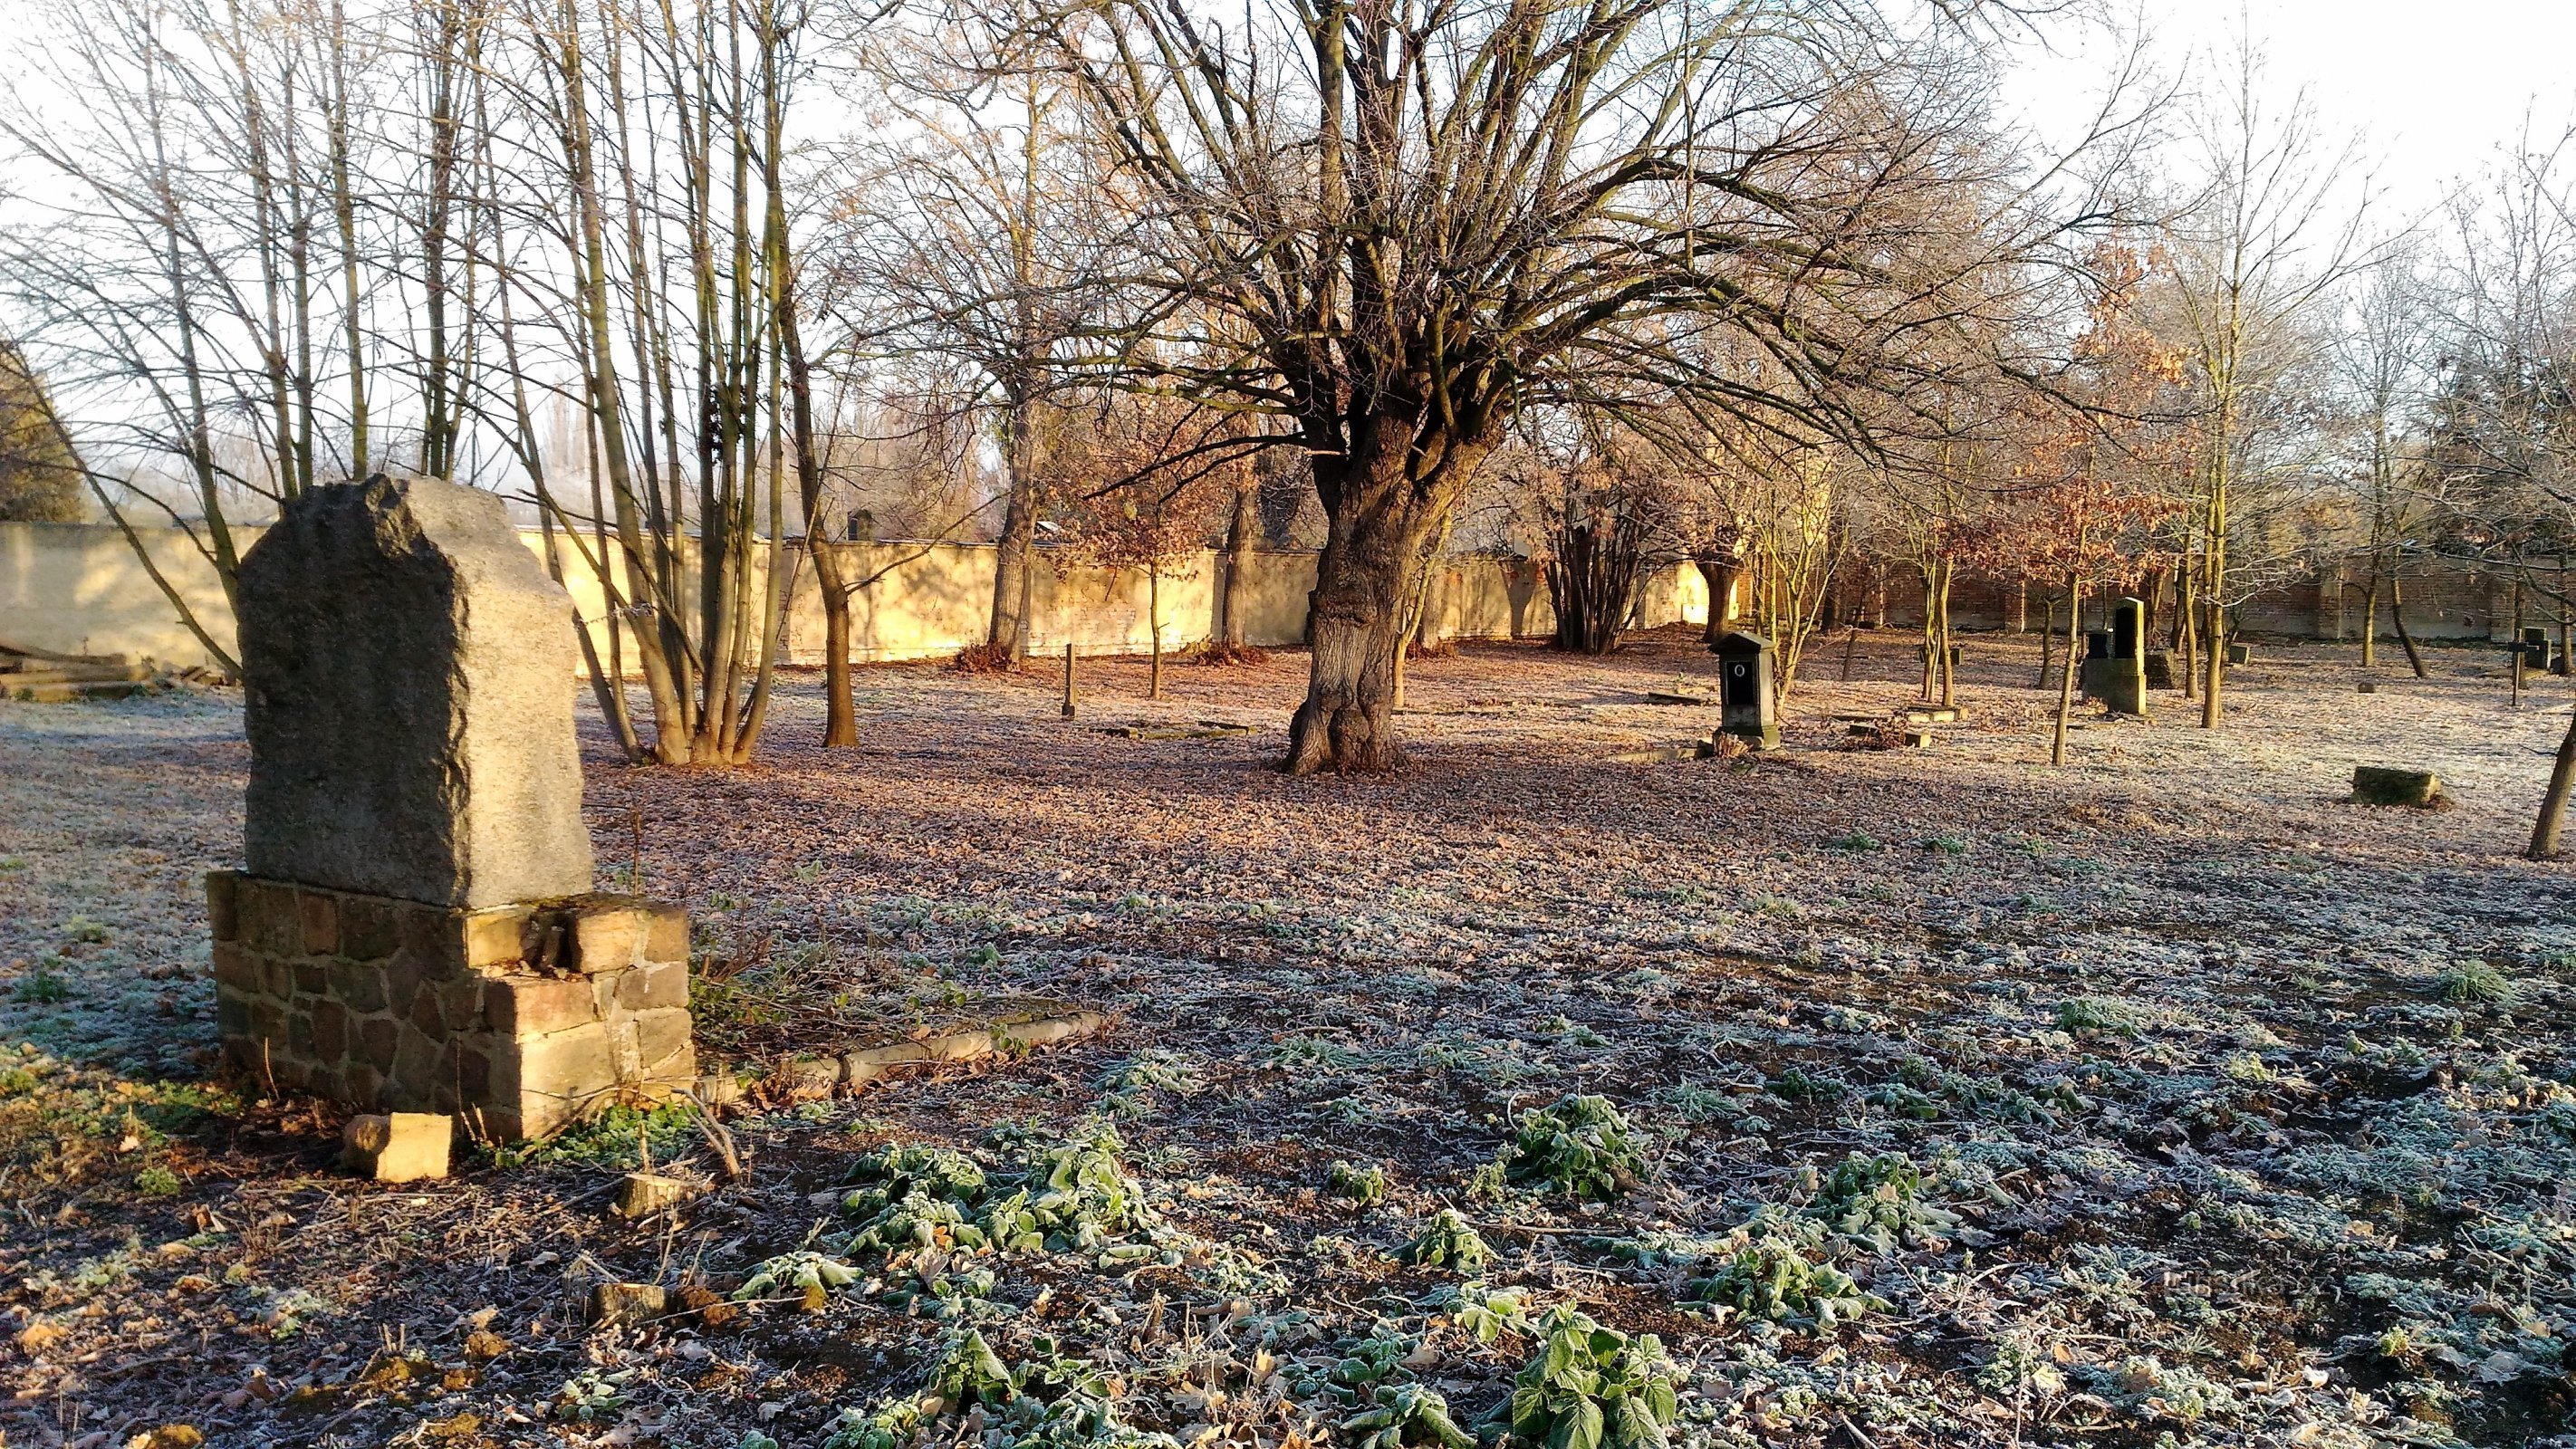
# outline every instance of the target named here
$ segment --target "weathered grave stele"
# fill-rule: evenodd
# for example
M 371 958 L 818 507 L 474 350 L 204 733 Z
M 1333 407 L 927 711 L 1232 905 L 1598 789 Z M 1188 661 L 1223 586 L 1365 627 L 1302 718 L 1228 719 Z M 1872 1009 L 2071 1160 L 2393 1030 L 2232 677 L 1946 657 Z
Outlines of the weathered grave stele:
M 497 495 L 442 482 L 376 477 L 363 484 L 318 487 L 295 499 L 241 562 L 240 632 L 251 765 L 245 824 L 245 861 L 250 875 L 449 906 L 477 907 L 586 892 L 592 885 L 592 851 L 580 809 L 582 784 L 572 721 L 576 659 L 569 597 L 518 538 Z
M 450 1113 L 478 1137 L 540 1136 L 609 1102 L 662 1095 L 694 1083 L 686 915 L 675 906 L 590 892 L 592 867 L 573 726 L 575 643 L 571 599 L 539 569 L 494 496 L 440 481 L 378 478 L 303 492 L 243 560 L 238 611 L 251 764 L 245 824 L 246 870 L 207 877 L 218 1022 L 228 1056 L 257 1079 L 382 1114 Z

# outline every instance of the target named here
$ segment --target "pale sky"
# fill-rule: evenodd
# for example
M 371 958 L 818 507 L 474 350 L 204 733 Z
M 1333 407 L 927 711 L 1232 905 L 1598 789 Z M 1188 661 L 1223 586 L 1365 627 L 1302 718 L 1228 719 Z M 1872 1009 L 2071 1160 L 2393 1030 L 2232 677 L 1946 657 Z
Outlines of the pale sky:
M 2576 0 L 2148 0 L 2143 19 L 2153 38 L 2151 54 L 2161 71 L 2207 80 L 2210 51 L 2232 52 L 2234 35 L 2248 29 L 2267 55 L 2271 94 L 2282 104 L 2304 85 L 2324 128 L 2337 135 L 2359 130 L 2390 213 L 2413 215 L 2437 204 L 2452 182 L 2487 168 L 2498 146 L 2518 137 L 2527 111 L 2537 134 L 2555 138 L 2576 115 Z M 2010 90 L 2034 120 L 2062 125 L 2079 96 L 2095 91 L 2119 48 L 2104 37 L 2058 23 L 2048 28 L 2062 53 L 2027 57 Z M 2111 0 L 2125 9 L 2138 0 Z

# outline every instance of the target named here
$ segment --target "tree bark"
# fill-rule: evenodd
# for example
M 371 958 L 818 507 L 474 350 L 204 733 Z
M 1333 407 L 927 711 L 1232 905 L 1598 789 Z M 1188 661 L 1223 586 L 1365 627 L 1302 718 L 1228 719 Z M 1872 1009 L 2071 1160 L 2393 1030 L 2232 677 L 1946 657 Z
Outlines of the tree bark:
M 2377 621 L 2381 579 L 2380 574 L 2374 569 L 2365 588 L 2365 610 L 2361 640 L 2361 665 L 2366 669 L 2375 667 L 2376 659 Z
M 2403 615 L 2402 579 L 2392 576 L 2390 580 L 2390 613 L 2392 625 L 2415 675 L 2419 680 L 2428 678 L 2428 672 L 2420 651 L 2405 622 Z
M 2080 582 L 2071 575 L 2068 582 L 2070 604 L 2068 618 L 2065 655 L 2060 673 L 2059 692 L 2051 751 L 2051 766 L 2061 766 L 2065 763 L 2066 747 L 2077 668 L 2076 643 L 2080 621 L 2080 609 L 2076 607 Z
M 1359 432 L 1362 443 L 1346 458 L 1316 457 L 1314 471 L 1330 526 L 1310 603 L 1311 654 L 1308 694 L 1292 718 L 1282 771 L 1294 775 L 1385 772 L 1400 767 L 1403 758 L 1393 728 L 1394 655 L 1414 571 L 1422 566 L 1424 541 L 1453 502 L 1454 485 L 1412 478 L 1413 430 L 1396 419 L 1381 419 Z M 1474 470 L 1468 446 L 1453 438 L 1448 445 L 1450 478 L 1462 479 Z
M 2576 714 L 2571 714 L 2569 726 L 2558 749 L 2527 853 L 2534 860 L 2554 859 L 2559 855 L 2561 830 L 2572 785 L 2576 785 Z
M 1029 643 L 1034 543 L 1038 511 L 1034 406 L 1025 396 L 1009 408 L 1007 454 L 1008 489 L 1003 526 L 997 543 L 995 580 L 988 631 L 988 643 L 1014 671 L 1025 662 Z M 1023 390 L 1033 384 L 1023 380 Z
M 1222 618 L 1217 642 L 1229 651 L 1246 646 L 1245 619 L 1250 607 L 1250 565 L 1261 530 L 1257 482 L 1237 489 L 1225 546 L 1225 579 L 1221 604 Z
M 1702 642 L 1712 644 L 1722 640 L 1730 628 L 1732 617 L 1732 601 L 1739 565 L 1733 558 L 1720 556 L 1694 557 L 1694 564 L 1702 574 L 1708 590 L 1709 601 Z
M 2216 729 L 2222 718 L 2223 683 L 2227 649 L 2224 606 L 2214 594 L 2204 601 L 2206 620 L 2206 653 L 2202 683 L 2201 726 L 2206 729 Z

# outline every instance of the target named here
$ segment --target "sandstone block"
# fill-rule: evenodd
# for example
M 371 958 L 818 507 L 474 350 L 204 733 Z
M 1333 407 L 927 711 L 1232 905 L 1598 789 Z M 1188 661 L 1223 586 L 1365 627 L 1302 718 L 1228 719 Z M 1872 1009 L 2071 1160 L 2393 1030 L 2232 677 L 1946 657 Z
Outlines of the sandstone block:
M 829 1059 L 799 1059 L 783 1063 L 779 1070 L 782 1087 L 790 1100 L 812 1100 L 830 1097 L 842 1078 L 842 1064 Z
M 216 942 L 227 943 L 238 940 L 237 893 L 237 875 L 230 871 L 215 871 L 207 874 L 204 881 L 208 899 L 211 938 Z
M 517 964 L 529 958 L 530 912 L 519 908 L 475 912 L 464 918 L 461 928 L 462 963 L 469 968 L 485 968 Z
M 593 1286 L 588 1303 L 587 1315 L 591 1324 L 598 1327 L 634 1326 L 648 1323 L 663 1316 L 667 1310 L 669 1294 L 661 1285 L 637 1283 L 603 1283 Z
M 649 962 L 620 975 L 615 980 L 615 1006 L 630 1012 L 687 1007 L 689 992 L 688 970 L 684 961 Z
M 331 894 L 315 891 L 297 892 L 298 917 L 300 926 L 300 946 L 305 953 L 316 955 L 336 955 L 340 945 L 337 902 Z
M 625 970 L 642 963 L 650 927 L 645 912 L 633 903 L 608 898 L 599 903 L 577 906 L 568 918 L 571 948 L 568 968 L 586 974 Z
M 344 1129 L 342 1159 L 346 1169 L 380 1182 L 405 1182 L 446 1177 L 453 1134 L 453 1118 L 443 1114 L 398 1112 L 389 1114 L 366 1114 L 353 1118 Z
M 573 729 L 575 647 L 570 598 L 517 539 L 498 496 L 444 482 L 376 477 L 363 484 L 315 487 L 295 497 L 241 563 L 238 617 L 251 762 L 244 849 L 250 874 L 444 905 L 482 906 L 580 893 L 591 886 L 591 846 L 579 809 L 581 783 Z
M 654 1081 L 684 1081 L 695 1076 L 691 1017 L 685 1009 L 667 1009 L 637 1013 L 631 1021 L 637 1045 L 637 1066 L 643 1076 Z
M 650 918 L 645 948 L 646 960 L 657 963 L 679 963 L 685 965 L 689 957 L 689 924 L 685 910 L 675 905 L 656 903 L 648 906 Z
M 2425 807 L 2432 805 L 2440 798 L 2442 786 L 2434 773 L 2384 767 L 2356 766 L 2353 777 L 2353 798 L 2357 803 Z
M 576 1112 L 593 1098 L 619 1085 L 612 1039 L 605 1024 L 595 1024 L 517 1042 L 515 1081 L 504 1080 L 503 1087 L 514 1088 L 522 1099 L 536 1098 L 559 1113 Z
M 641 1219 L 682 1205 L 700 1195 L 704 1187 L 690 1180 L 642 1172 L 629 1173 L 622 1179 L 614 1210 L 618 1216 L 631 1220 Z
M 594 990 L 589 982 L 579 978 L 512 976 L 489 979 L 485 984 L 484 1013 L 492 1031 L 507 1037 L 523 1039 L 576 1028 L 598 1020 Z

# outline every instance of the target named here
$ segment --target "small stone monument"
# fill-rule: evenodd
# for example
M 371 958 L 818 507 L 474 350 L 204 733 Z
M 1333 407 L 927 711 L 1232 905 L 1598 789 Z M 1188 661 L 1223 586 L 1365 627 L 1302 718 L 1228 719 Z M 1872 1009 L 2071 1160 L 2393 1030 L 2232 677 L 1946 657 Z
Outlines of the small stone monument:
M 497 496 L 439 481 L 377 477 L 299 494 L 242 561 L 239 623 L 251 765 L 245 817 L 245 870 L 208 876 L 220 1032 L 228 1055 L 249 1074 L 374 1113 L 450 1112 L 490 1139 L 541 1136 L 615 1096 L 654 1096 L 694 1082 L 684 912 L 638 898 L 594 894 L 572 713 L 576 683 L 570 600 L 517 537 Z
M 1710 648 L 1721 660 L 1721 732 L 1741 738 L 1757 750 L 1777 749 L 1780 744 L 1771 643 L 1759 635 L 1732 631 Z
M 2145 717 L 2148 713 L 2146 661 L 2141 647 L 2145 604 L 2136 598 L 2124 598 L 2115 605 L 2111 629 L 2088 633 L 2088 655 L 2081 663 L 2080 684 L 2082 696 L 2102 701 L 2111 712 Z
M 2522 629 L 2515 652 L 2525 672 L 2541 672 L 2549 669 L 2551 652 L 2548 631 L 2545 627 L 2532 626 Z

